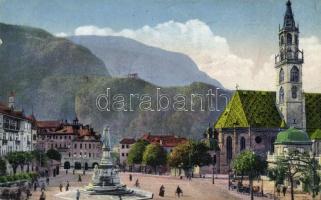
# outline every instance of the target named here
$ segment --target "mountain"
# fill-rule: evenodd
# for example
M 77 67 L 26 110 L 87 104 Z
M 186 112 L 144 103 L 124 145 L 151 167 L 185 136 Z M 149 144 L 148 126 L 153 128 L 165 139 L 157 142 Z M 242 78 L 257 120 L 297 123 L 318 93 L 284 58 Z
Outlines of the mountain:
M 139 78 L 160 86 L 181 86 L 188 85 L 194 82 L 202 82 L 214 85 L 222 88 L 222 85 L 216 80 L 211 78 L 205 73 L 199 70 L 196 64 L 186 55 L 179 53 L 167 51 L 162 49 L 146 45 L 131 39 L 123 37 L 109 36 L 73 36 L 68 39 L 74 42 L 88 48 L 97 56 L 102 60 L 103 60 L 108 70 L 113 77 L 125 77 L 131 73 L 138 73 Z
M 67 39 L 58 38 L 43 30 L 24 26 L 12 25 L 0 23 L 0 37 L 2 44 L 0 47 L 0 94 L 2 101 L 6 101 L 8 94 L 12 91 L 16 92 L 18 105 L 23 108 L 25 112 L 31 112 L 32 108 L 38 118 L 44 119 L 45 118 L 57 119 L 75 117 L 74 106 L 74 102 L 75 94 L 80 88 L 79 82 L 86 80 L 85 76 L 98 76 L 109 77 L 109 74 L 103 62 L 90 52 L 90 50 L 80 45 L 75 44 Z M 68 81 L 64 82 L 56 81 L 66 76 L 70 77 Z
M 76 112 L 79 119 L 83 122 L 91 124 L 92 126 L 101 131 L 106 124 L 110 126 L 114 141 L 123 137 L 130 137 L 141 136 L 142 133 L 152 132 L 158 134 L 173 134 L 198 139 L 202 136 L 203 131 L 207 128 L 209 123 L 213 124 L 221 112 L 226 107 L 227 99 L 231 96 L 231 91 L 220 90 L 216 90 L 217 87 L 208 84 L 196 82 L 187 86 L 169 87 L 159 87 L 140 79 L 120 78 L 89 78 L 88 84 L 77 93 L 76 102 Z M 170 102 L 170 106 L 168 110 L 164 111 L 157 111 L 157 90 L 159 90 L 159 94 L 166 95 Z M 185 107 L 188 111 L 178 111 L 173 109 L 176 95 L 185 95 Z M 155 111 L 149 111 L 143 110 L 140 106 L 142 95 L 149 95 L 151 98 L 151 107 Z M 208 110 L 208 104 L 207 95 L 210 89 L 216 95 L 213 99 L 212 106 L 217 107 L 214 112 Z M 116 103 L 115 96 L 120 95 L 124 97 L 125 108 L 128 111 L 113 109 L 113 105 L 121 109 L 121 105 Z M 109 98 L 109 111 L 106 109 L 102 110 L 97 108 L 97 98 L 106 95 L 99 102 L 102 109 L 107 104 L 105 100 Z M 191 111 L 191 94 L 200 94 L 201 98 L 193 97 L 193 107 L 194 111 Z M 161 105 L 166 105 L 166 99 Z M 201 110 L 201 103 L 203 106 L 204 111 Z M 131 94 L 136 96 L 130 98 Z M 106 92 L 109 87 L 109 93 Z

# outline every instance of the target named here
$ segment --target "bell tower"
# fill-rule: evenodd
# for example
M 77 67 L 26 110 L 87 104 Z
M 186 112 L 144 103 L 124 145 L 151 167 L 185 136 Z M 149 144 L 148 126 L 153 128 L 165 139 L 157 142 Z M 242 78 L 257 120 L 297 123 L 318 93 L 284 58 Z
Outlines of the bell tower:
M 305 129 L 306 126 L 305 119 L 304 96 L 302 86 L 302 65 L 304 61 L 304 56 L 303 51 L 299 50 L 299 27 L 295 23 L 290 0 L 288 0 L 286 4 L 286 11 L 284 17 L 284 22 L 282 27 L 279 27 L 279 52 L 275 58 L 275 69 L 277 73 L 276 90 L 276 105 L 279 111 L 282 116 L 288 127 L 294 127 L 302 129 Z

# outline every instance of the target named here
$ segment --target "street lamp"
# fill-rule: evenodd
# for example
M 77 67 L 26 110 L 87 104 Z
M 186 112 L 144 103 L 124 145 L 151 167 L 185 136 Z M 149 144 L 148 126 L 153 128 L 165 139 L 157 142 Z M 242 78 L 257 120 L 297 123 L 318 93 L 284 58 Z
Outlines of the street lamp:
M 214 153 L 213 158 L 213 167 L 212 171 L 213 169 L 212 174 L 212 184 L 216 183 L 215 182 L 214 178 L 215 180 L 214 174 L 215 176 L 215 170 L 216 160 L 216 156 Z

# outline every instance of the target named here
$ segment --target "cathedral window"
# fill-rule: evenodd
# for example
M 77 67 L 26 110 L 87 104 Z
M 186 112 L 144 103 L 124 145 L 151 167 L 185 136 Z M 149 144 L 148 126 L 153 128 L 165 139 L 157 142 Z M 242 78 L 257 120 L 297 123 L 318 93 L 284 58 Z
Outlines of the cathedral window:
M 241 151 L 245 150 L 246 146 L 246 142 L 244 137 L 241 137 L 240 142 L 240 151 Z
M 284 103 L 284 91 L 283 87 L 281 87 L 279 93 L 279 102 L 280 104 Z
M 292 89 L 292 98 L 295 99 L 297 98 L 297 86 L 293 86 Z
M 287 44 L 290 45 L 292 44 L 292 36 L 289 32 L 287 35 Z
M 228 136 L 226 140 L 226 150 L 227 154 L 226 155 L 227 157 L 227 161 L 231 161 L 232 159 L 232 140 L 231 136 Z
M 298 45 L 298 37 L 299 36 L 295 35 L 295 44 Z
M 279 75 L 279 83 L 283 83 L 284 79 L 284 70 L 281 68 Z
M 290 77 L 291 82 L 299 82 L 299 69 L 295 66 L 293 66 L 291 70 L 291 79 Z
M 280 42 L 282 46 L 284 43 L 284 37 L 283 34 L 280 38 Z

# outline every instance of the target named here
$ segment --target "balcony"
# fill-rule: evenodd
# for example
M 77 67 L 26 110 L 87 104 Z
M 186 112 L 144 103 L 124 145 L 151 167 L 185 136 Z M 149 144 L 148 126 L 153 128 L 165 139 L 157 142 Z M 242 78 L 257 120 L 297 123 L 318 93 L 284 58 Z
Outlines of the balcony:
M 304 61 L 304 52 L 299 50 L 298 50 L 295 52 L 289 51 L 285 53 L 280 52 L 282 53 L 276 55 L 275 58 L 275 65 L 278 66 L 279 66 L 285 63 L 300 64 L 302 64 Z

